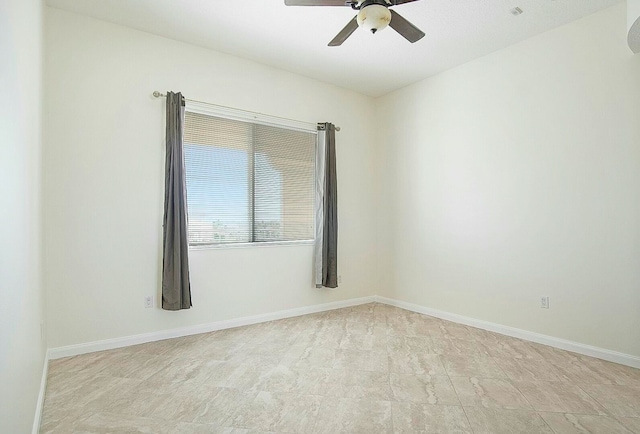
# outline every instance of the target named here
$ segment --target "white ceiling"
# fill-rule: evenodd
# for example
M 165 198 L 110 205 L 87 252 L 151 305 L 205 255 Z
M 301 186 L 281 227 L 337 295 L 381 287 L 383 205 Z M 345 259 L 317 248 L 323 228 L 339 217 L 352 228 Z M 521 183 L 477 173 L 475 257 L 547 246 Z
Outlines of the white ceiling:
M 245 58 L 334 84 L 373 96 L 379 96 L 450 68 L 623 1 L 619 0 L 423 0 L 394 7 L 396 11 L 425 32 L 426 37 L 412 45 L 390 28 L 373 35 L 359 29 L 341 47 L 327 47 L 328 43 L 356 13 L 347 7 L 301 7 L 285 6 L 283 0 L 49 0 L 48 5 Z M 518 16 L 511 15 L 510 10 L 518 5 L 525 13 Z

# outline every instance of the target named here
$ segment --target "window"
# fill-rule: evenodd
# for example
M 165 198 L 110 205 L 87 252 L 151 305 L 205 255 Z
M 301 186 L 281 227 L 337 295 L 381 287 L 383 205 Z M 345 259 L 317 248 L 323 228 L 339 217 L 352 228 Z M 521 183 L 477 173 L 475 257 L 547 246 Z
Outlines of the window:
M 307 131 L 240 120 L 187 111 L 185 117 L 184 140 L 184 151 L 187 191 L 189 245 L 193 246 L 202 245 L 261 242 L 314 240 L 315 154 L 317 136 L 315 131 Z

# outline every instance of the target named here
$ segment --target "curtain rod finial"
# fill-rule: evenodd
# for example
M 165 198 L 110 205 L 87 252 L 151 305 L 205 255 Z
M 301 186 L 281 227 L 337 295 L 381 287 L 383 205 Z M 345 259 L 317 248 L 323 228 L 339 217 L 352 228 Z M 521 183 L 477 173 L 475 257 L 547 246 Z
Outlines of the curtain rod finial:
M 157 91 L 154 91 L 152 95 L 156 98 L 158 98 L 164 96 L 161 92 Z

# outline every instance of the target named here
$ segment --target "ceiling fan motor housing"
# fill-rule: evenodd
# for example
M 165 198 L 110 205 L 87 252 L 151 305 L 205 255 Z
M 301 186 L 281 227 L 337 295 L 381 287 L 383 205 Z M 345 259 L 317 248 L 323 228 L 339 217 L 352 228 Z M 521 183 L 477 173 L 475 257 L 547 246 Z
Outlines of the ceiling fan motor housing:
M 332 47 L 340 46 L 348 38 L 360 27 L 369 30 L 374 34 L 388 26 L 389 26 L 407 40 L 413 44 L 425 36 L 424 32 L 408 21 L 394 10 L 389 9 L 390 7 L 417 1 L 418 0 L 284 0 L 286 5 L 291 6 L 345 6 L 350 7 L 358 12 L 334 38 L 327 44 Z
M 383 29 L 389 25 L 392 17 L 391 13 L 387 6 L 387 4 L 384 0 L 376 1 L 369 0 L 361 3 L 359 12 L 357 16 L 357 22 L 359 26 L 370 31 L 374 34 L 378 31 Z

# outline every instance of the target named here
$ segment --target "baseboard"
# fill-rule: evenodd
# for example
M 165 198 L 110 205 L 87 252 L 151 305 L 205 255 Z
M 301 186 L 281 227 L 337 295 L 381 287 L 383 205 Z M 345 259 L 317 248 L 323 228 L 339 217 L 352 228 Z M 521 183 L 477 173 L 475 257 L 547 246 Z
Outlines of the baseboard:
M 49 351 L 47 351 L 44 358 L 43 367 L 39 392 L 37 400 L 32 430 L 32 434 L 38 434 L 40 430 L 43 409 L 46 390 L 47 379 L 48 371 Z
M 116 338 L 67 346 L 48 349 L 49 359 L 55 359 L 134 345 L 167 339 L 192 335 L 254 324 L 315 313 L 374 302 L 375 296 L 364 297 L 302 307 L 234 319 L 215 322 L 199 325 Z
M 640 357 L 533 332 L 435 309 L 416 304 L 380 296 L 370 296 L 291 309 L 193 326 L 148 333 L 49 349 L 47 353 L 47 360 L 55 359 L 167 339 L 215 331 L 315 313 L 374 302 L 382 303 L 415 312 L 533 342 L 629 366 L 640 369 Z M 43 377 L 36 416 L 40 414 L 45 391 L 47 363 L 46 360 L 43 372 Z M 36 425 L 34 420 L 34 430 Z
M 640 368 L 640 357 L 563 339 L 503 325 L 434 309 L 411 303 L 380 296 L 375 296 L 375 301 L 407 310 L 470 326 L 529 341 L 577 353 L 601 359 L 636 368 Z

